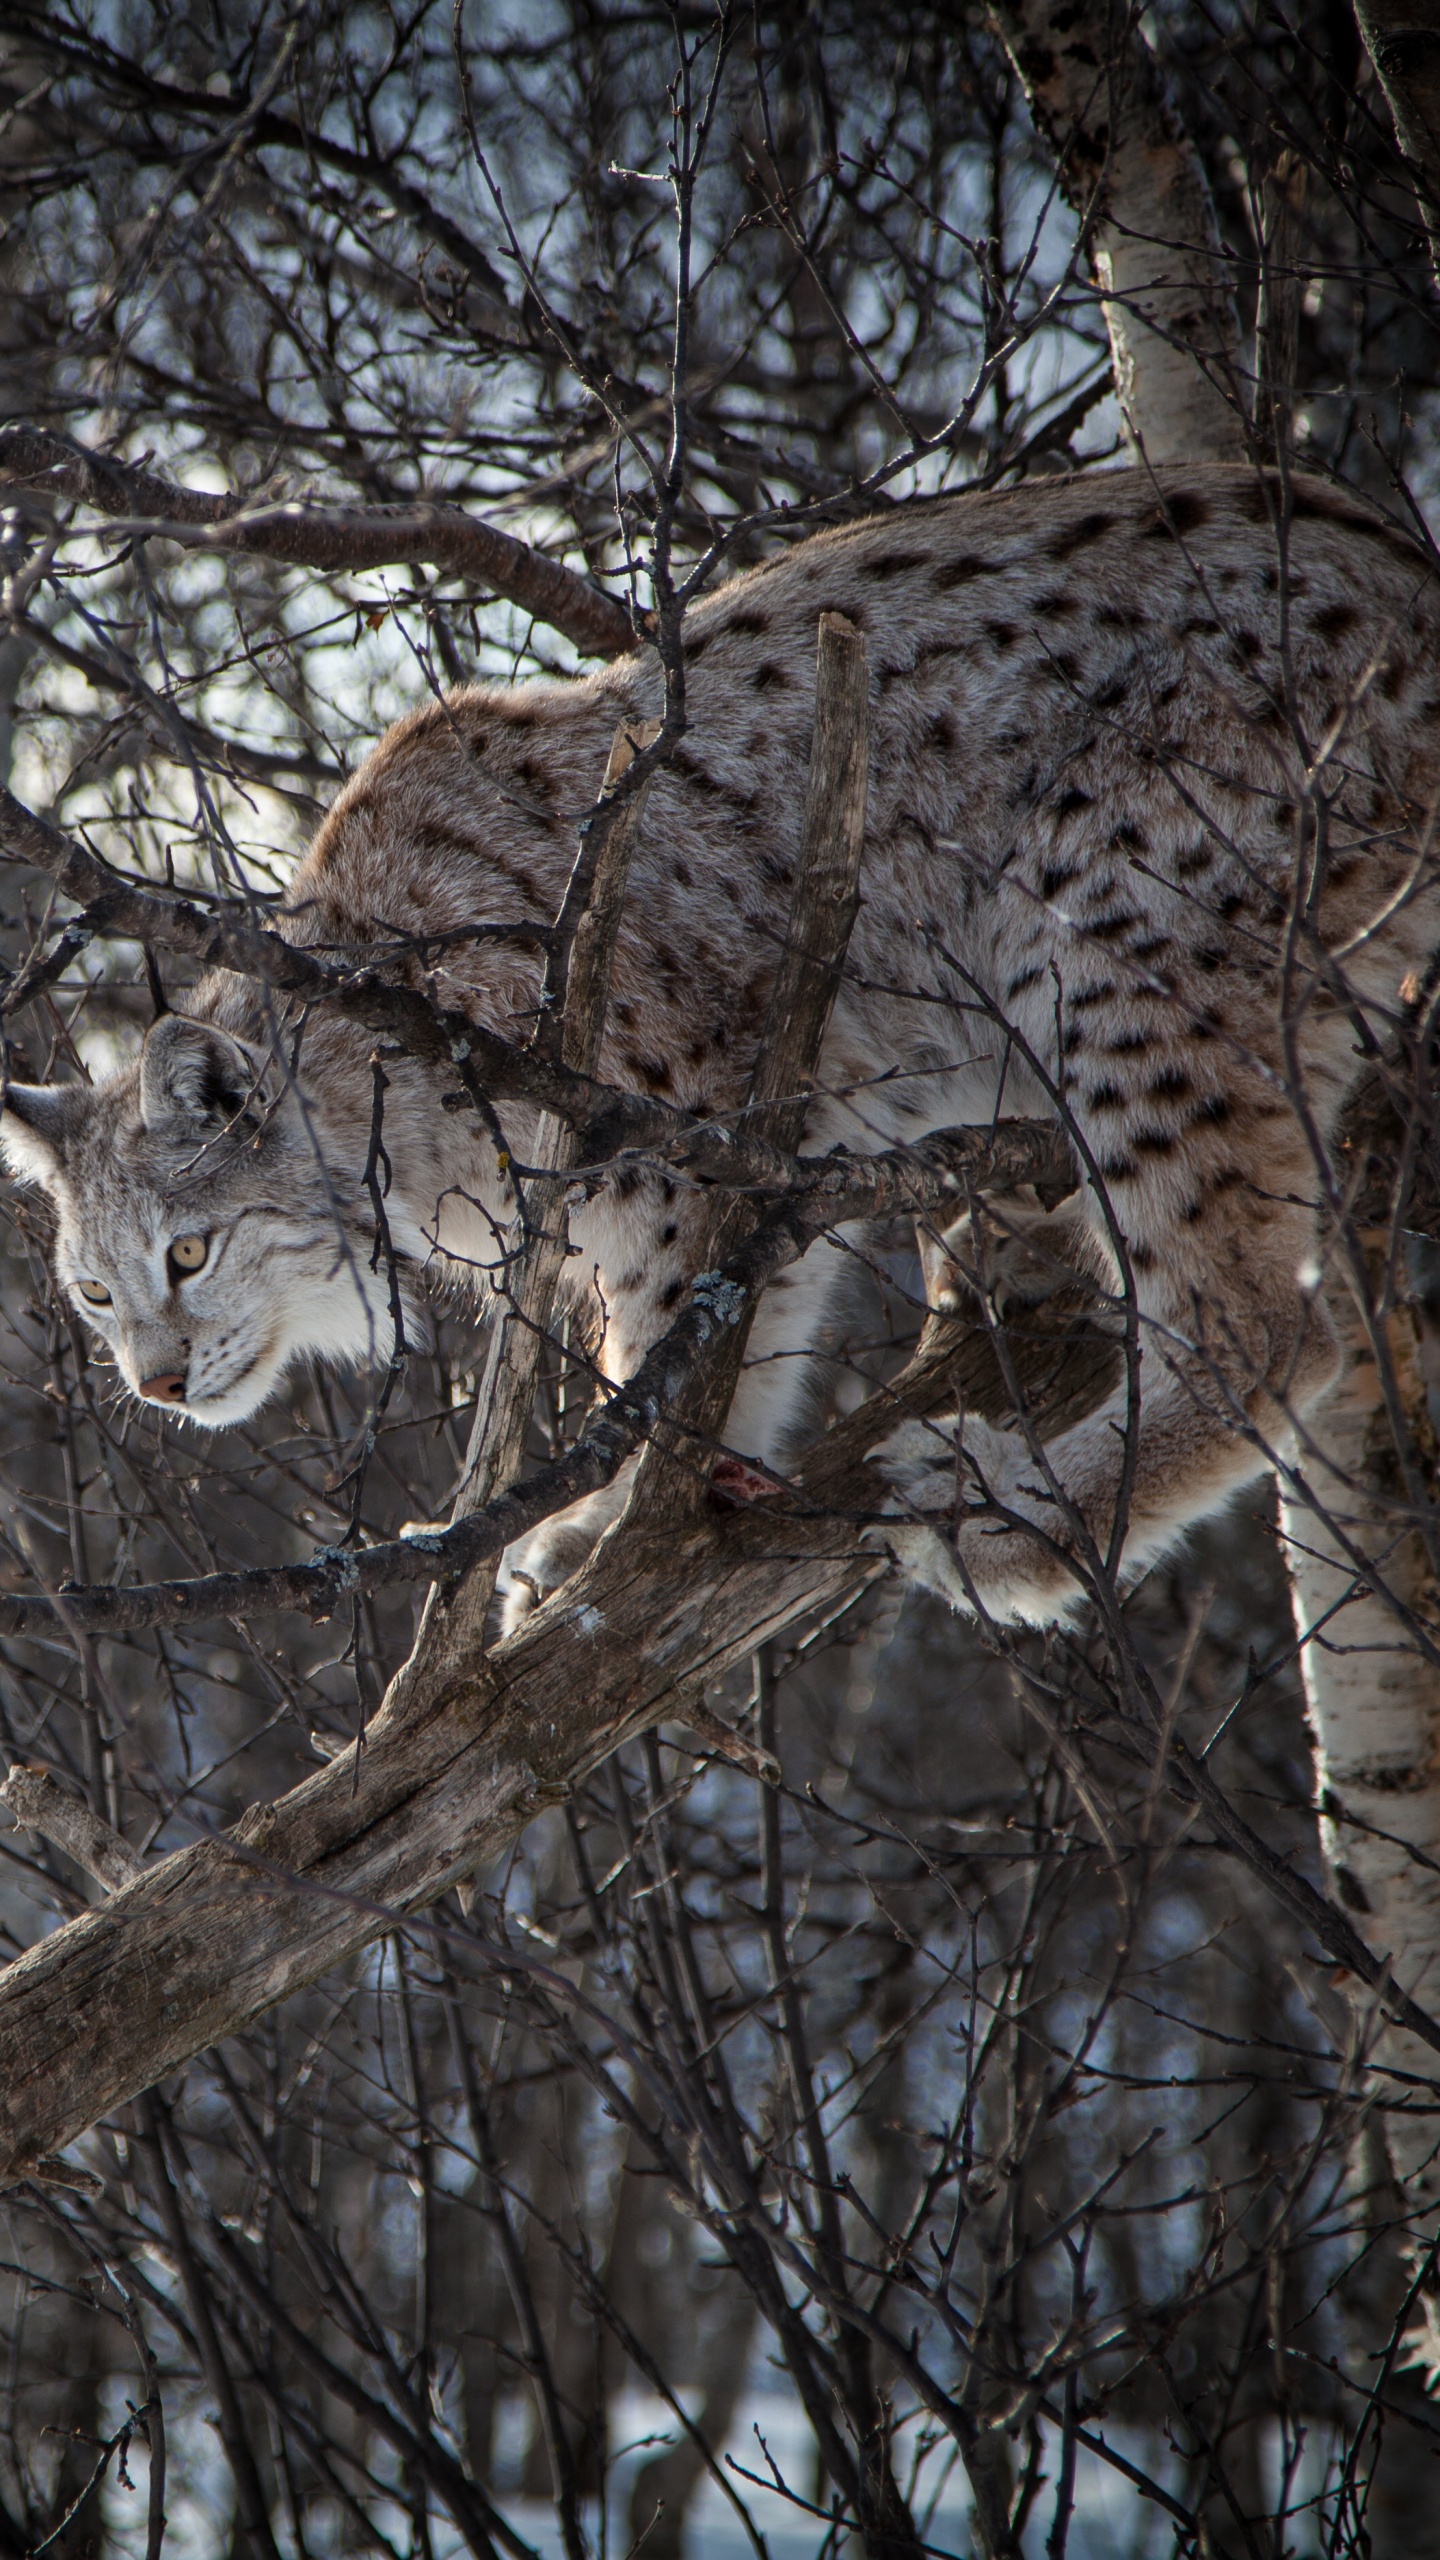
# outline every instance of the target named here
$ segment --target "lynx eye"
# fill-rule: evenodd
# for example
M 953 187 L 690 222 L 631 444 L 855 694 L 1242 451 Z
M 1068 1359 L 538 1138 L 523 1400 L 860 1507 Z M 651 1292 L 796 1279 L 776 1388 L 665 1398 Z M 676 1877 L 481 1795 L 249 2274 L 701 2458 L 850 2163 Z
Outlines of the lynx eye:
M 109 1307 L 113 1303 L 110 1290 L 96 1280 L 78 1279 L 76 1285 L 82 1298 L 90 1305 L 96 1307 Z
M 189 1234 L 174 1239 L 169 1249 L 167 1259 L 173 1276 L 189 1276 L 200 1270 L 208 1259 L 210 1239 L 207 1235 Z

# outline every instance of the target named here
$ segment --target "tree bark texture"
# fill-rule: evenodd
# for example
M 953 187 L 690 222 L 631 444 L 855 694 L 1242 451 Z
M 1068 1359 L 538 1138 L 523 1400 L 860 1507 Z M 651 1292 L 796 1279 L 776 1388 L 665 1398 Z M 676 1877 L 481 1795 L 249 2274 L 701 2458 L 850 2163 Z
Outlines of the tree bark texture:
M 1338 1892 L 1365 1937 L 1422 2007 L 1440 1999 L 1440 1673 L 1398 1614 L 1408 1610 L 1428 1630 L 1437 1627 L 1437 1588 L 1425 1539 L 1404 1525 L 1405 1495 L 1371 1335 L 1353 1300 L 1334 1306 L 1343 1346 L 1341 1373 L 1308 1424 L 1320 1454 L 1301 1460 L 1311 1503 L 1286 1488 L 1281 1507 L 1307 1702 L 1314 1731 L 1320 1837 Z M 1377 2022 L 1372 2058 L 1382 2067 L 1388 2141 L 1402 2192 L 1423 2226 L 1440 2204 L 1440 2132 L 1430 2095 L 1436 2057 L 1401 2027 Z M 1390 1356 L 1417 1447 L 1434 1459 L 1414 1313 L 1401 1307 L 1386 1326 Z
M 1430 246 L 1431 261 L 1440 282 L 1440 9 L 1434 0 L 1355 0 L 1355 15 L 1390 110 L 1399 146 L 1406 160 Z
M 1242 459 L 1247 451 L 1237 325 L 1206 182 L 1196 148 L 1169 106 L 1159 65 L 1140 33 L 1135 12 L 1116 0 L 1081 0 L 1061 8 L 1054 0 L 995 0 L 993 14 L 1026 92 L 1036 124 L 1054 154 L 1059 187 L 1078 216 L 1110 336 L 1116 387 L 1128 437 L 1139 456 L 1153 463 Z

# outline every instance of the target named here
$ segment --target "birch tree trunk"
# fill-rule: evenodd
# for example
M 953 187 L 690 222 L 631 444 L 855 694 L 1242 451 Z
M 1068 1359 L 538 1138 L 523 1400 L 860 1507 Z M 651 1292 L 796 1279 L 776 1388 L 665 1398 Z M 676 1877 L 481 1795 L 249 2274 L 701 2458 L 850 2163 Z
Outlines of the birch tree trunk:
M 1292 1485 L 1282 1488 L 1281 1513 L 1307 1704 L 1313 1728 L 1321 1840 L 1338 1896 L 1414 1998 L 1426 2006 L 1440 1996 L 1440 1676 L 1400 1613 L 1412 1613 L 1420 1629 L 1440 1635 L 1439 1592 L 1424 1536 L 1405 1526 L 1407 1504 L 1375 1351 L 1366 1322 L 1353 1302 L 1334 1308 L 1343 1343 L 1342 1367 L 1322 1405 L 1308 1418 L 1317 1453 L 1301 1460 L 1309 1502 Z M 1440 2205 L 1440 2119 L 1433 2111 L 1434 2057 L 1401 2027 L 1378 2024 L 1370 2043 L 1396 2176 L 1408 2208 L 1426 2228 Z M 1403 1307 L 1389 1319 L 1384 1332 L 1416 1447 L 1433 1463 L 1434 1447 L 1414 1313 Z M 1367 1560 L 1376 1566 L 1374 1585 L 1364 1575 Z
M 1110 338 L 1116 386 L 1129 442 L 1150 463 L 1244 459 L 1247 448 L 1238 329 L 1205 176 L 1195 146 L 1170 107 L 1159 66 L 1130 9 L 1115 0 L 1086 0 L 1061 8 L 1052 0 L 995 0 L 993 15 L 1023 84 L 1037 126 L 1054 153 L 1059 186 L 1080 219 Z

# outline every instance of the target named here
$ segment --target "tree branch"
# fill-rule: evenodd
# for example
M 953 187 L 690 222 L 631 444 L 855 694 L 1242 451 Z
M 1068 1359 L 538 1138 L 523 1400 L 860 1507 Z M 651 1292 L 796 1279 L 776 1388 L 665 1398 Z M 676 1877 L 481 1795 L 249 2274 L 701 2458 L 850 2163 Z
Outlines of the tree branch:
M 85 503 L 117 522 L 117 531 L 194 548 L 255 554 L 330 573 L 424 563 L 490 588 L 565 637 L 584 655 L 612 658 L 640 645 L 625 610 L 575 572 L 459 508 L 437 502 L 359 506 L 310 499 L 253 505 L 241 499 L 187 489 L 151 470 L 91 451 L 52 431 L 14 425 L 0 429 L 0 485 Z
M 85 930 L 136 941 L 259 980 L 278 993 L 311 1003 L 327 1001 L 348 1017 L 393 1040 L 420 1061 L 473 1073 L 490 1099 L 528 1104 L 569 1124 L 580 1138 L 576 1162 L 594 1177 L 633 1150 L 718 1187 L 778 1194 L 828 1182 L 836 1170 L 834 1160 L 796 1158 L 771 1142 L 742 1115 L 737 1126 L 697 1116 L 655 1097 L 611 1086 L 531 1045 L 512 1044 L 463 1013 L 389 981 L 378 968 L 348 969 L 327 963 L 256 922 L 252 911 L 239 901 L 202 904 L 135 884 L 0 786 L 0 853 L 47 873 L 82 910 Z M 1075 1183 L 1067 1142 L 1056 1125 L 1048 1158 L 1037 1157 L 1030 1136 L 1018 1142 L 1027 1170 L 1015 1178 L 1063 1196 Z M 1006 1187 L 1006 1128 L 1032 1125 L 1006 1122 L 995 1131 L 994 1188 Z M 468 1108 L 465 1094 L 445 1098 Z M 919 1163 L 932 1140 L 920 1141 Z M 855 1215 L 891 1213 L 861 1208 Z

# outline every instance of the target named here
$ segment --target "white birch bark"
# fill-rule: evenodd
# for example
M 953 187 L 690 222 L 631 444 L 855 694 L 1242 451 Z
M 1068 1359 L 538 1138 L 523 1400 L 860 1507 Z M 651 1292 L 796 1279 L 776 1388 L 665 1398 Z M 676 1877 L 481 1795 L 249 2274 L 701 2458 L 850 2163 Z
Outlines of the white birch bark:
M 992 12 L 1027 95 L 1035 122 L 1054 152 L 1059 185 L 1087 231 L 1091 272 L 1102 299 L 1125 432 L 1136 452 L 1151 463 L 1243 459 L 1247 450 L 1237 323 L 1205 177 L 1196 148 L 1169 106 L 1159 65 L 1124 0 L 996 0 Z
M 1300 1469 L 1312 1502 L 1283 1487 L 1281 1509 L 1307 1704 L 1313 1728 L 1320 1835 L 1334 1888 L 1372 1948 L 1385 1954 L 1403 1987 L 1432 2014 L 1440 2003 L 1440 1674 L 1403 1621 L 1406 1610 L 1427 1630 L 1440 1635 L 1440 1596 L 1421 1535 L 1405 1528 L 1403 1488 L 1373 1345 L 1354 1303 L 1334 1306 L 1344 1349 L 1340 1373 L 1308 1425 L 1324 1458 L 1306 1458 Z M 1440 2204 L 1440 2113 L 1434 2109 L 1435 2056 L 1405 2029 L 1378 2025 L 1369 2045 L 1399 2188 L 1421 2231 L 1433 2227 Z M 1415 1314 L 1403 1307 L 1386 1324 L 1387 1343 L 1415 1447 L 1433 1473 L 1434 1446 Z M 1376 1587 L 1366 1584 L 1362 1559 L 1375 1563 Z

